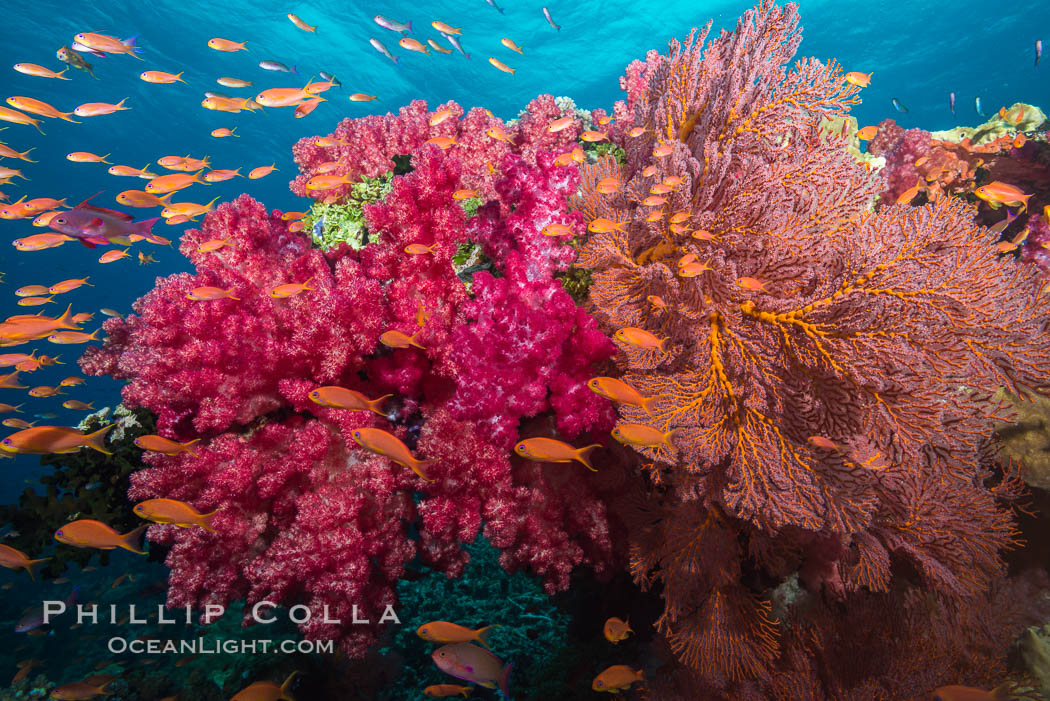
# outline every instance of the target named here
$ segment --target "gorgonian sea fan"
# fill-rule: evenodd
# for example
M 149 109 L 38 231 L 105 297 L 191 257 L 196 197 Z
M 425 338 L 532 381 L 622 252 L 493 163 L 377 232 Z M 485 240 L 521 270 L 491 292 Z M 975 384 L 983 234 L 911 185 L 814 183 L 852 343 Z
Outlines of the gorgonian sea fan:
M 882 186 L 846 153 L 844 138 L 820 131 L 821 119 L 844 114 L 859 99 L 838 65 L 806 58 L 786 68 L 800 41 L 796 6 L 764 0 L 729 32 L 703 46 L 709 27 L 630 71 L 624 83 L 634 104 L 631 116 L 647 133 L 624 141 L 626 164 L 606 158 L 585 170 L 576 206 L 589 221 L 604 217 L 617 225 L 588 237 L 578 264 L 595 269 L 591 295 L 597 317 L 608 332 L 635 326 L 666 340 L 663 353 L 622 343 L 624 379 L 647 396 L 657 396 L 651 416 L 638 407 L 620 405 L 622 418 L 674 432 L 674 449 L 643 448 L 652 476 L 669 487 L 667 522 L 641 537 L 633 552 L 633 571 L 641 583 L 663 579 L 668 608 L 658 626 L 688 663 L 735 678 L 758 674 L 776 651 L 761 607 L 739 586 L 737 569 L 696 555 L 709 549 L 720 558 L 742 558 L 736 538 L 710 540 L 725 529 L 744 529 L 757 553 L 774 554 L 771 538 L 802 558 L 816 533 L 838 534 L 843 546 L 817 579 L 840 593 L 858 587 L 887 588 L 891 553 L 909 559 L 938 590 L 957 596 L 973 593 L 1002 568 L 997 551 L 1012 541 L 1011 521 L 982 483 L 978 448 L 998 407 L 988 392 L 1001 384 L 1021 394 L 1047 389 L 1050 336 L 1033 271 L 996 258 L 994 234 L 973 223 L 973 207 L 949 198 L 921 208 L 887 207 L 873 214 L 872 199 Z M 601 194 L 596 184 L 610 175 L 623 181 L 619 193 Z M 641 202 L 654 193 L 663 197 L 662 212 Z M 706 526 L 681 535 L 681 524 L 698 521 Z

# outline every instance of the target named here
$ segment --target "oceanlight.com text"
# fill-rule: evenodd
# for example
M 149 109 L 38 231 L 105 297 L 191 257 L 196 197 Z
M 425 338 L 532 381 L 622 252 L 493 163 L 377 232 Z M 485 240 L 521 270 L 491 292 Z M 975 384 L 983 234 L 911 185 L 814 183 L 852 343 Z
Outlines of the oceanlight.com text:
M 259 654 L 334 653 L 334 640 L 272 640 L 268 639 L 250 640 L 239 640 L 233 639 L 223 640 L 199 638 L 186 640 L 135 639 L 131 640 L 121 637 L 113 637 L 108 640 L 107 647 L 112 654 L 177 654 L 181 655 L 228 654 Z

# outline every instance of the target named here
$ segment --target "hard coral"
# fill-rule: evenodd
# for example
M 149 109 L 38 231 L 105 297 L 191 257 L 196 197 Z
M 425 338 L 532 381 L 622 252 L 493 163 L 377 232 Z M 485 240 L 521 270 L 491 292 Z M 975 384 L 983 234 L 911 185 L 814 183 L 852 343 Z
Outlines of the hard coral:
M 996 499 L 1016 494 L 1013 479 L 989 490 L 982 440 L 999 408 L 988 392 L 1000 384 L 1024 393 L 1049 390 L 1050 338 L 1033 271 L 996 259 L 993 234 L 973 223 L 973 207 L 945 198 L 927 207 L 867 209 L 880 184 L 845 152 L 845 138 L 820 132 L 821 119 L 842 114 L 858 99 L 837 65 L 806 59 L 786 68 L 799 42 L 797 7 L 764 0 L 730 32 L 704 45 L 706 29 L 624 79 L 629 86 L 649 76 L 634 99 L 633 122 L 648 127 L 646 135 L 625 141 L 627 163 L 618 167 L 608 158 L 585 170 L 577 208 L 599 227 L 582 248 L 580 264 L 594 269 L 591 299 L 606 331 L 635 326 L 665 340 L 662 351 L 622 343 L 624 380 L 655 400 L 652 415 L 634 406 L 620 406 L 622 418 L 673 433 L 674 448 L 641 448 L 653 478 L 668 490 L 632 547 L 632 570 L 641 584 L 662 583 L 667 608 L 658 626 L 683 661 L 713 678 L 759 677 L 777 654 L 776 625 L 740 580 L 744 549 L 768 575 L 783 577 L 800 568 L 811 586 L 846 599 L 859 588 L 885 592 L 892 576 L 891 560 L 907 561 L 933 590 L 956 599 L 976 593 L 1004 570 L 998 552 L 1013 542 L 1012 517 Z M 673 184 L 661 215 L 641 203 L 662 180 Z M 617 194 L 600 194 L 596 183 L 615 172 L 624 184 Z M 667 223 L 671 212 L 687 214 L 688 228 Z M 695 275 L 679 268 L 691 259 L 703 266 Z

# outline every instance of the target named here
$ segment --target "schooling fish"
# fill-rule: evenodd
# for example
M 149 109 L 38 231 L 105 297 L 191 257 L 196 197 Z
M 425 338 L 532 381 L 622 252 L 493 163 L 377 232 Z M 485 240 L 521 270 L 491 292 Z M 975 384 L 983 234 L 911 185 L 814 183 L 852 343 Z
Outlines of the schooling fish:
M 32 608 L 26 612 L 16 624 L 14 630 L 17 632 L 26 632 L 37 629 L 44 625 L 44 618 L 43 605 L 38 608 Z M 79 587 L 76 587 L 64 601 L 67 610 L 76 604 Z
M 94 698 L 99 695 L 108 695 L 113 693 L 107 690 L 108 685 L 117 679 L 111 675 L 96 675 L 79 682 L 70 683 L 56 688 L 50 693 L 50 698 L 62 701 L 73 701 Z
M 271 60 L 265 60 L 258 63 L 259 67 L 265 70 L 298 74 L 297 68 L 294 64 L 292 68 L 289 68 L 284 64 L 280 62 Z
M 983 117 L 986 116 L 982 109 L 981 101 L 981 97 L 975 97 L 975 109 L 978 115 Z
M 141 548 L 142 544 L 142 536 L 148 526 L 143 525 L 127 533 L 122 534 L 102 522 L 88 519 L 82 519 L 68 523 L 54 533 L 54 537 L 57 541 L 77 547 L 94 548 L 109 550 L 117 548 L 122 548 L 137 554 L 146 554 Z
M 480 647 L 467 643 L 443 645 L 432 653 L 432 658 L 438 668 L 456 678 L 472 682 L 491 689 L 498 689 L 504 699 L 510 699 L 508 687 L 512 664 L 504 665 L 502 661 L 490 652 Z
M 955 108 L 956 102 L 956 94 L 953 92 L 949 92 L 949 106 L 953 116 L 956 112 Z
M 378 51 L 391 60 L 396 63 L 398 63 L 398 58 L 392 55 L 386 47 L 377 39 L 373 37 L 369 39 L 370 44 Z
M 373 19 L 378 25 L 393 31 L 400 32 L 412 32 L 411 21 L 404 23 L 396 21 L 379 14 L 377 14 Z
M 488 4 L 492 7 L 497 10 L 502 14 L 504 13 L 504 10 L 497 5 L 494 0 L 486 0 L 487 4 Z
M 332 74 L 325 71 L 319 71 L 320 77 L 330 83 L 335 87 L 341 87 L 341 82 Z
M 278 701 L 282 700 L 295 701 L 289 690 L 291 683 L 299 672 L 295 671 L 279 686 L 272 682 L 266 681 L 257 681 L 237 693 L 230 701 Z
M 35 560 L 31 560 L 21 551 L 10 546 L 0 544 L 0 566 L 12 569 L 25 569 L 31 578 L 35 581 L 35 574 L 44 563 L 48 562 L 52 558 L 46 558 Z
M 459 42 L 458 38 L 454 35 L 443 34 L 443 35 L 455 49 L 459 51 L 466 59 L 470 59 L 470 55 L 465 52 Z
M 897 98 L 892 98 L 892 103 L 894 107 L 898 112 L 905 113 L 909 112 L 908 108 L 901 103 Z
M 553 20 L 551 15 L 547 7 L 543 7 L 543 13 L 550 26 L 556 30 L 560 31 L 560 26 L 556 24 Z
M 1034 67 L 1038 67 L 1042 54 L 1042 40 L 1036 40 L 1035 45 L 1035 58 Z
M 145 238 L 151 236 L 151 226 L 158 221 L 159 217 L 136 222 L 132 216 L 128 214 L 87 204 L 91 197 L 73 208 L 51 219 L 49 226 L 53 230 L 79 240 L 84 245 L 92 249 L 99 244 L 115 243 L 125 245 L 131 244 L 130 235 L 136 234 Z

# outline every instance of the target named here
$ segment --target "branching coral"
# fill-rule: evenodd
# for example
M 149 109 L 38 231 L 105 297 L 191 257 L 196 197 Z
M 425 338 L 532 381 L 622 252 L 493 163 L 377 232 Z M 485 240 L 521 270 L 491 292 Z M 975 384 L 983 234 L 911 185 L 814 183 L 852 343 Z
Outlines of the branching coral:
M 650 131 L 624 141 L 628 161 L 618 169 L 608 158 L 586 169 L 576 206 L 597 229 L 582 248 L 580 264 L 593 269 L 592 302 L 605 329 L 640 328 L 665 341 L 659 349 L 622 342 L 625 381 L 654 399 L 652 412 L 621 404 L 622 418 L 672 432 L 674 448 L 642 448 L 654 480 L 668 488 L 665 520 L 645 530 L 632 550 L 632 569 L 640 583 L 662 582 L 668 609 L 658 625 L 683 660 L 710 675 L 739 679 L 758 675 L 776 655 L 775 630 L 764 607 L 740 586 L 741 542 L 764 568 L 788 558 L 810 570 L 810 583 L 842 597 L 861 587 L 883 592 L 891 578 L 890 558 L 908 559 L 933 589 L 955 598 L 973 594 L 1003 570 L 997 552 L 1012 542 L 1011 518 L 996 499 L 1013 494 L 1010 480 L 998 492 L 984 487 L 989 474 L 977 465 L 990 420 L 1000 409 L 987 392 L 1001 384 L 1025 393 L 1046 389 L 1050 339 L 1033 272 L 996 259 L 993 234 L 973 223 L 973 209 L 960 201 L 868 211 L 879 184 L 844 151 L 844 138 L 819 131 L 822 118 L 840 115 L 858 100 L 838 66 L 806 58 L 786 68 L 799 42 L 797 9 L 765 0 L 742 18 L 736 30 L 704 45 L 706 30 L 630 69 L 625 80 L 633 121 Z M 624 184 L 617 194 L 600 193 L 596 184 L 615 172 Z M 658 193 L 666 201 L 648 206 L 642 200 Z

